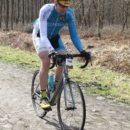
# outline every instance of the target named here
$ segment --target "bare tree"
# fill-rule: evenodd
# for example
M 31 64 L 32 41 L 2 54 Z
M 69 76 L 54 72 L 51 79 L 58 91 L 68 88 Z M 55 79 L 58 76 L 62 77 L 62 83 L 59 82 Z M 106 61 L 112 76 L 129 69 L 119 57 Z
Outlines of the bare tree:
M 130 1 L 125 1 L 123 0 L 123 8 L 124 12 L 123 10 L 124 14 L 124 19 L 122 28 L 121 32 L 123 32 L 125 27 L 127 24 L 128 17 L 129 15 L 128 8 L 130 4 Z
M 3 0 L 1 0 L 0 3 L 1 4 L 0 7 L 0 29 L 2 25 L 1 26 L 2 22 L 2 12 Z
M 74 11 L 76 19 L 76 23 L 77 25 L 80 29 L 93 28 L 97 27 L 97 32 L 99 37 L 101 35 L 100 31 L 105 26 L 118 25 L 122 26 L 122 28 L 121 32 L 122 32 L 130 26 L 130 0 L 71 0 L 71 7 Z M 14 26 L 14 22 L 15 22 L 17 26 L 22 23 L 23 25 L 33 23 L 36 18 L 37 20 L 39 13 L 39 11 L 42 6 L 47 3 L 53 3 L 54 0 L 0 0 L 0 27 L 4 27 L 14 29 L 13 24 Z
M 104 25 L 104 21 L 105 9 L 105 0 L 102 0 L 102 13 L 100 15 L 100 29 L 102 29 Z
M 24 6 L 25 0 L 21 1 L 23 2 L 22 5 L 22 13 L 23 11 L 22 16 L 22 23 L 24 26 L 25 21 L 24 17 L 25 13 Z
M 102 1 L 98 0 L 98 4 L 97 17 L 97 31 L 98 37 L 101 37 L 100 28 L 100 4 L 101 2 Z
M 6 5 L 7 3 L 6 8 L 6 28 L 8 28 L 9 18 L 9 0 L 6 0 Z
M 17 10 L 16 8 L 17 12 L 16 23 L 17 24 L 18 24 L 20 17 L 20 2 L 21 1 L 17 0 Z
M 12 4 L 11 7 L 11 28 L 13 31 L 13 27 L 14 15 L 13 8 L 14 10 L 14 0 L 12 0 L 11 3 Z
M 84 24 L 84 26 L 87 26 L 87 21 L 90 24 L 90 17 L 89 17 L 90 15 L 88 15 L 90 13 L 90 6 L 91 6 L 91 2 L 92 2 L 92 0 L 90 0 L 87 3 L 88 6 L 85 8 L 85 3 L 82 3 L 83 8 L 84 8 L 82 11 L 83 16 L 82 16 L 82 23 L 81 23 L 82 27 L 81 27 L 82 30 Z M 88 16 L 88 20 L 87 20 L 87 16 Z M 85 10 L 84 9 L 85 9 Z

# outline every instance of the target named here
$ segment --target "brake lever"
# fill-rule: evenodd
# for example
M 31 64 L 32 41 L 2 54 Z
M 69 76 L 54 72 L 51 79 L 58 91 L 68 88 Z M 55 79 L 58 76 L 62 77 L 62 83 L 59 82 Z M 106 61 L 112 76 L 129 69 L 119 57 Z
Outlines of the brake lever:
M 91 66 L 92 66 L 92 63 L 91 52 L 88 53 L 90 54 L 88 58 L 87 55 L 85 58 L 86 60 L 85 64 L 79 68 L 84 68 L 88 65 L 89 61 Z
M 48 68 L 51 69 L 56 65 L 56 52 L 51 52 L 51 54 L 50 52 L 48 56 L 51 60 L 51 57 L 53 62 L 52 64 L 53 65 Z

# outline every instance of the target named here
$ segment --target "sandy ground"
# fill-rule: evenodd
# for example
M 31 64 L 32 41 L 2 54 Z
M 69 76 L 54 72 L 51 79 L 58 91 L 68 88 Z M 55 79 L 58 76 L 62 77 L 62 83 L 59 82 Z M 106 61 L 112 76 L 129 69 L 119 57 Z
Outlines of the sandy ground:
M 61 130 L 58 120 L 57 115 L 56 107 L 53 107 L 51 112 L 47 113 L 46 117 L 42 119 L 36 116 L 32 106 L 30 90 L 31 86 L 31 81 L 33 74 L 23 69 L 19 68 L 15 65 L 7 64 L 0 62 L 0 115 L 0 130 L 53 130 Z M 86 121 L 84 130 L 130 130 L 130 106 L 122 103 L 118 103 L 112 100 L 108 100 L 102 97 L 91 97 L 84 94 L 85 98 L 86 106 Z

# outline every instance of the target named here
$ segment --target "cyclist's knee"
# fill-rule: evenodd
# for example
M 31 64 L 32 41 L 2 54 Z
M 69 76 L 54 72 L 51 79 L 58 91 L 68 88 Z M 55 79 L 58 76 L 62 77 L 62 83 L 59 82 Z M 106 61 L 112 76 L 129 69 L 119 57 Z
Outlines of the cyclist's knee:
M 48 60 L 43 60 L 42 63 L 42 68 L 47 69 L 49 69 L 50 63 L 50 61 Z
M 39 56 L 41 60 L 42 64 L 42 68 L 47 69 L 49 68 L 50 64 L 50 60 L 48 56 L 48 52 L 46 51 L 39 53 Z
M 64 50 L 58 50 L 57 52 L 60 54 L 66 54 L 66 51 Z

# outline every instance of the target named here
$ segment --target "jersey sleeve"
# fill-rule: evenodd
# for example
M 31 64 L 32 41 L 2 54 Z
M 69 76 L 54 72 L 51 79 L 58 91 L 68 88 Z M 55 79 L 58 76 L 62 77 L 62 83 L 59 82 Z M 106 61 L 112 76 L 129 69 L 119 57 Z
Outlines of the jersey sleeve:
M 45 45 L 48 50 L 49 51 L 54 50 L 54 49 L 51 44 L 47 36 L 47 20 L 51 11 L 48 7 L 44 6 L 43 6 L 40 11 L 39 16 L 39 22 L 40 36 L 42 43 L 45 44 Z
M 82 44 L 76 30 L 75 18 L 74 13 L 71 9 L 71 13 L 68 14 L 70 14 L 70 18 L 68 23 L 69 31 L 71 38 L 71 39 L 73 43 L 77 49 L 79 51 L 83 50 Z

